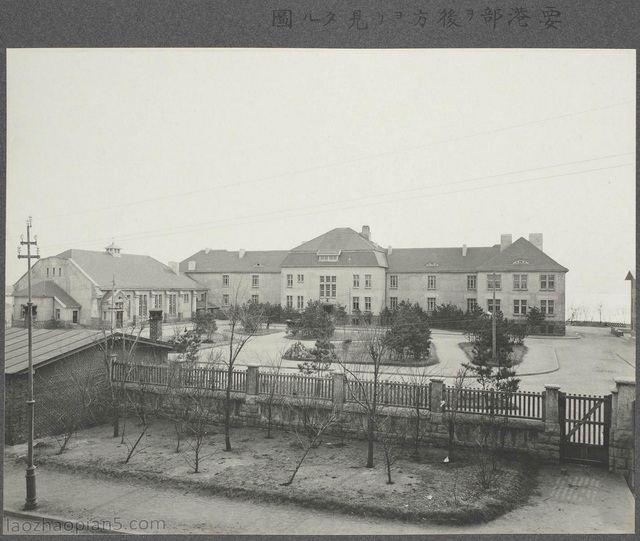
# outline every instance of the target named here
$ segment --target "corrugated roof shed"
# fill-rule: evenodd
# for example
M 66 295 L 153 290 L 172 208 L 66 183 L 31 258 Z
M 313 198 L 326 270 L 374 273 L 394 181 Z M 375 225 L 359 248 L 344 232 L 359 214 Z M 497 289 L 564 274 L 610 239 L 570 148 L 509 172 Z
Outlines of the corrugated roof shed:
M 72 259 L 83 270 L 103 289 L 110 289 L 115 276 L 116 287 L 120 289 L 182 289 L 189 290 L 207 289 L 187 276 L 175 274 L 170 267 L 149 256 L 130 254 L 122 254 L 117 258 L 105 252 L 72 249 L 61 253 L 57 257 Z
M 44 281 L 32 285 L 32 298 L 51 298 L 56 297 L 67 307 L 81 307 L 81 304 L 79 303 L 53 281 Z M 13 294 L 14 298 L 28 298 L 28 288 L 25 288 Z
M 210 272 L 248 273 L 252 272 L 259 273 L 280 273 L 280 267 L 288 251 L 246 251 L 241 258 L 239 251 L 216 250 L 202 250 L 191 256 L 180 263 L 180 271 L 189 273 Z M 195 270 L 189 270 L 189 261 L 195 261 Z
M 45 365 L 86 349 L 93 347 L 107 339 L 104 332 L 97 330 L 81 329 L 61 330 L 33 329 L 33 340 L 32 356 L 34 368 Z M 28 330 L 21 328 L 11 328 L 6 330 L 5 337 L 5 374 L 14 374 L 28 370 Z M 149 344 L 168 349 L 172 349 L 171 345 L 165 343 L 153 342 L 143 338 L 137 338 L 139 344 Z M 129 336 L 128 340 L 136 339 Z M 115 335 L 119 338 L 123 335 Z

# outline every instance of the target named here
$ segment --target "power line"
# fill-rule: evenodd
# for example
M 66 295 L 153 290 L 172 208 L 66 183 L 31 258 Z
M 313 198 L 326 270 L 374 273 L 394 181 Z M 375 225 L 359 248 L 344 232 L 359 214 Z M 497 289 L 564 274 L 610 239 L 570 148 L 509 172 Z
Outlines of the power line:
M 635 164 L 631 163 L 558 174 L 500 183 L 454 190 L 432 194 L 414 195 L 409 198 L 402 198 L 349 206 L 334 207 L 341 202 L 336 201 L 328 203 L 294 209 L 295 214 L 288 214 L 285 218 L 290 218 L 309 215 L 311 210 L 330 205 L 334 205 L 331 209 L 313 211 L 313 215 L 355 208 L 367 207 L 399 202 L 407 200 L 423 199 L 464 192 L 474 191 L 544 180 L 577 175 L 587 173 L 632 166 Z M 216 221 L 170 228 L 150 230 L 142 233 L 119 235 L 119 239 L 138 240 L 194 232 L 221 227 L 233 227 L 271 221 L 276 214 L 276 219 L 283 219 L 283 214 L 291 211 L 272 211 L 265 213 Z M 412 188 L 408 190 L 402 190 L 381 195 L 375 197 L 382 197 L 417 190 Z M 470 179 L 463 181 L 457 181 L 452 184 L 459 184 L 463 182 L 470 182 L 476 179 Z M 233 224 L 224 223 L 234 220 L 246 220 Z M 259 220 L 253 220 L 256 216 L 267 218 Z M 348 201 L 361 201 L 362 197 Z M 92 244 L 91 240 L 82 244 Z M 63 245 L 52 245 L 53 248 Z M 103 237 L 94 241 L 102 241 Z M 484 179 L 494 177 L 480 177 Z M 503 173 L 495 176 L 504 176 Z
M 359 157 L 278 174 L 270 175 L 244 181 L 236 181 L 203 189 L 121 203 L 121 204 L 84 210 L 63 214 L 39 217 L 39 220 L 43 220 L 80 215 L 95 212 L 125 208 L 130 206 L 195 195 L 231 187 L 238 187 L 301 174 L 305 173 L 333 168 L 376 158 L 381 158 L 431 147 L 443 144 L 450 143 L 529 126 L 545 122 L 553 121 L 629 104 L 634 102 L 626 101 L 595 108 L 536 120 L 523 123 L 441 140 L 396 150 L 368 155 Z

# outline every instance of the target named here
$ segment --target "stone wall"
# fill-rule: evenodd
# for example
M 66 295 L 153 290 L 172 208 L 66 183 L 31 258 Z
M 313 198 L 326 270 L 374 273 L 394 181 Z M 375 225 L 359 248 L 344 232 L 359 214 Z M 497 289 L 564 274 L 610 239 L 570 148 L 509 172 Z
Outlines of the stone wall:
M 632 491 L 634 491 L 634 468 L 635 404 L 635 381 L 631 379 L 616 379 L 616 388 L 612 393 L 612 420 L 610 432 L 609 467 L 610 471 L 620 472 L 624 476 Z

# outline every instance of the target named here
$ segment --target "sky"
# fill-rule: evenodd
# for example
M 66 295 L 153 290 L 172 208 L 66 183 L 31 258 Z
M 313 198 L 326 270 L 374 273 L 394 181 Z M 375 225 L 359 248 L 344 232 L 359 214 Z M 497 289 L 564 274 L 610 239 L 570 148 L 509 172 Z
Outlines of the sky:
M 17 259 L 17 247 L 30 215 L 43 258 L 73 248 L 102 251 L 114 239 L 124 253 L 147 254 L 165 263 L 184 260 L 201 249 L 287 250 L 337 227 L 371 227 L 372 239 L 385 248 L 487 246 L 499 243 L 501 233 L 528 238 L 529 233 L 543 233 L 545 253 L 567 268 L 567 318 L 572 307 L 597 321 L 601 304 L 603 318 L 629 321 L 629 283 L 623 279 L 635 266 L 635 50 L 499 49 L 12 49 L 7 51 L 7 114 L 6 285 L 11 286 L 26 270 L 26 261 Z

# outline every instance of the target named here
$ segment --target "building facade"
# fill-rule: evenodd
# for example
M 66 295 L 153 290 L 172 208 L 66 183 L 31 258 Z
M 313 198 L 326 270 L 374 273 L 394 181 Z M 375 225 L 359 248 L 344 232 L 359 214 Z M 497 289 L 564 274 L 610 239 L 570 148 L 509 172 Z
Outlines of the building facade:
M 301 310 L 311 301 L 320 301 L 328 310 L 337 305 L 344 306 L 348 314 L 367 312 L 375 315 L 385 308 L 394 309 L 403 301 L 418 303 L 429 312 L 439 305 L 451 303 L 465 311 L 477 306 L 490 313 L 495 306 L 506 318 L 524 321 L 529 310 L 535 306 L 546 316 L 541 331 L 546 333 L 565 334 L 565 276 L 568 270 L 543 252 L 543 235 L 531 234 L 528 240 L 521 237 L 514 242 L 509 234 L 501 235 L 500 244 L 484 247 L 424 248 L 384 248 L 372 241 L 370 228 L 365 225 L 360 233 L 348 228 L 337 228 L 287 251 L 262 252 L 206 250 L 197 253 L 180 264 L 180 270 L 210 288 L 210 296 L 222 305 L 226 303 L 254 301 L 275 303 Z
M 148 256 L 121 253 L 121 248 L 112 243 L 104 252 L 71 249 L 54 256 L 39 259 L 32 267 L 32 299 L 37 308 L 34 319 L 38 322 L 53 321 L 72 325 L 125 327 L 147 321 L 149 317 L 149 310 L 157 309 L 163 311 L 165 321 L 177 321 L 190 318 L 192 313 L 206 308 L 209 288 L 186 276 L 178 274 L 177 263 L 172 268 Z M 28 295 L 26 273 L 14 286 L 13 325 L 25 320 Z

